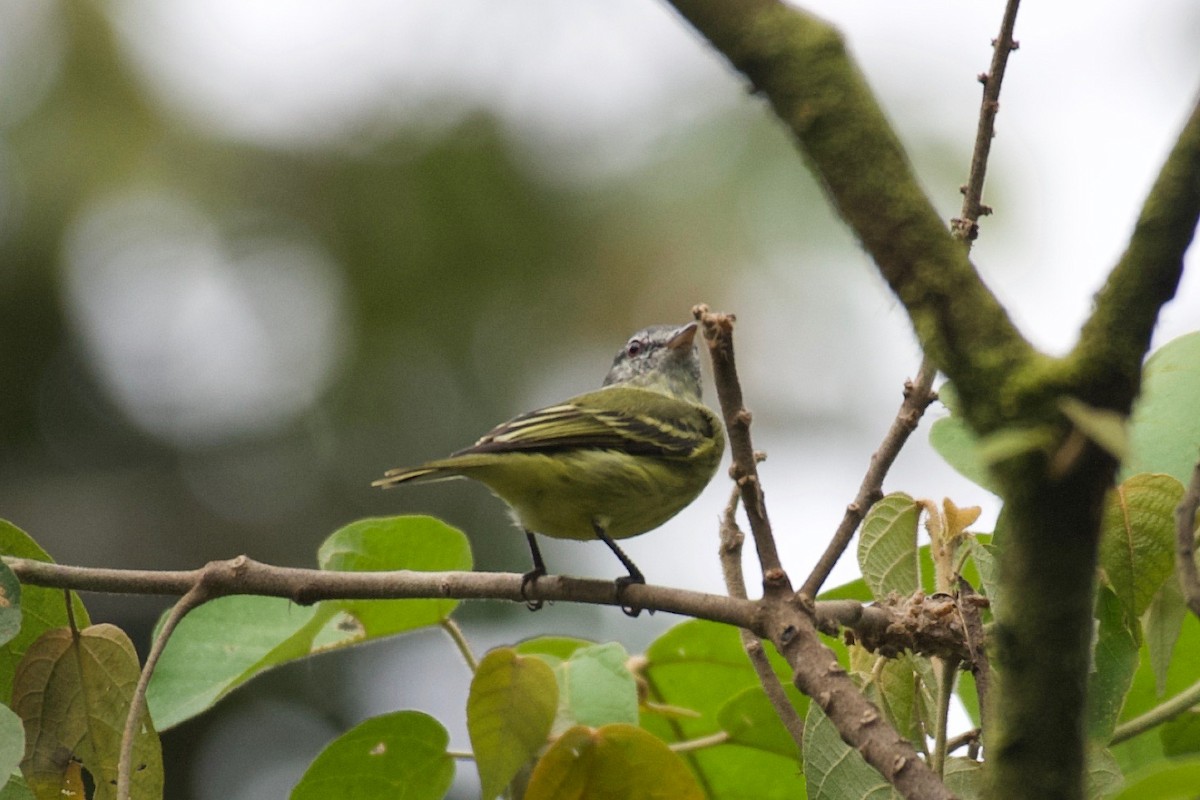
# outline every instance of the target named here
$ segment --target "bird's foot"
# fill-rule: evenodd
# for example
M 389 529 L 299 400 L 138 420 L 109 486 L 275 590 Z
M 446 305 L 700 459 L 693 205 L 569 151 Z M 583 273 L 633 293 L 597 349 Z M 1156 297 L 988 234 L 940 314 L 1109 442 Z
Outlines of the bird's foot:
M 639 573 L 631 575 L 623 576 L 614 580 L 617 601 L 621 602 L 621 598 L 626 587 L 636 584 L 645 585 L 645 578 Z M 643 609 L 635 605 L 627 605 L 621 603 L 621 610 L 628 616 L 634 618 L 638 617 Z M 654 614 L 653 609 L 649 613 Z
M 529 611 L 538 611 L 543 607 L 544 603 L 541 599 L 530 599 L 527 594 L 528 587 L 532 584 L 536 588 L 536 580 L 546 574 L 544 567 L 540 569 L 536 568 L 523 574 L 520 593 Z

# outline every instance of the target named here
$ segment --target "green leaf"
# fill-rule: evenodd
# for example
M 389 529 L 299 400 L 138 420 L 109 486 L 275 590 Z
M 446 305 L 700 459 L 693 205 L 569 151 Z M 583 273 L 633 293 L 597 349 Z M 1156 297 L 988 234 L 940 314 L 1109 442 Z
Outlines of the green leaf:
M 880 774 L 864 760 L 860 754 L 843 741 L 832 723 L 816 703 L 810 703 L 805 725 L 804 765 L 809 800 L 900 800 L 900 796 Z
M 1188 610 L 1178 578 L 1172 574 L 1163 584 L 1152 600 L 1143 618 L 1143 632 L 1156 682 L 1156 688 L 1159 693 L 1165 691 L 1168 670 Z
M 315 634 L 316 607 L 300 607 L 283 598 L 248 596 L 230 596 L 216 599 L 193 610 L 182 619 L 164 650 L 149 684 L 147 698 L 153 720 L 162 731 L 204 711 L 235 688 L 266 669 L 308 654 L 311 649 L 297 633 L 310 630 L 309 641 Z
M 962 757 L 948 757 L 945 763 L 943 778 L 948 789 L 960 800 L 982 800 L 984 777 L 983 764 L 970 758 Z
M 726 702 L 718 713 L 718 723 L 730 736 L 732 742 L 779 755 L 799 762 L 802 757 L 795 741 L 784 726 L 770 700 L 760 685 L 746 688 Z M 807 711 L 808 699 L 790 685 L 786 685 L 785 692 L 802 719 Z
M 990 473 L 989 465 L 980 454 L 978 438 L 960 415 L 957 393 L 949 381 L 938 387 L 939 400 L 951 412 L 950 416 L 938 419 L 931 425 L 929 439 L 931 445 L 951 467 L 969 480 L 995 494 L 999 494 L 999 489 Z
M 13 711 L 6 706 L 0 705 L 0 787 L 12 775 L 17 772 L 24 755 L 25 743 L 25 736 L 22 721 Z
M 1170 757 L 1176 757 L 1196 754 L 1200 753 L 1200 712 L 1188 711 L 1164 724 L 1161 729 L 1160 736 L 1163 747 L 1164 754 Z
M 555 717 L 559 691 L 553 670 L 542 660 L 533 656 L 519 656 L 509 647 L 489 652 L 480 663 L 472 680 L 467 703 L 467 725 L 480 776 L 483 798 L 496 798 L 522 767 L 545 746 Z
M 513 649 L 520 655 L 536 655 L 542 658 L 552 667 L 571 657 L 573 653 L 582 648 L 592 646 L 594 642 L 571 637 L 545 636 L 525 640 L 515 645 Z
M 936 680 L 928 659 L 906 654 L 897 658 L 885 659 L 857 645 L 849 647 L 850 659 L 850 671 L 863 688 L 865 694 L 884 714 L 901 735 L 913 742 L 923 741 L 926 734 L 925 723 L 933 720 L 936 685 Z
M 0 561 L 0 644 L 4 644 L 10 641 L 18 635 L 20 631 L 22 618 L 20 601 L 21 595 L 21 586 L 15 575 L 4 563 Z
M 11 777 L 7 783 L 0 787 L 0 800 L 37 800 L 21 775 L 18 774 Z
M 1093 670 L 1089 677 L 1087 734 L 1092 741 L 1107 742 L 1111 736 L 1138 665 L 1138 644 L 1122 605 L 1110 590 L 1101 586 L 1098 592 L 1096 611 L 1098 626 L 1093 657 Z
M 0 702 L 8 703 L 11 697 L 12 681 L 16 666 L 29 646 L 45 632 L 69 625 L 63 590 L 24 585 L 21 596 L 21 630 L 15 637 L 0 646 Z M 53 562 L 49 555 L 23 531 L 5 520 L 0 520 L 0 554 L 46 562 Z M 85 627 L 91 623 L 86 610 L 78 596 L 71 593 L 76 626 Z
M 645 664 L 639 672 L 646 684 L 649 701 L 695 712 L 696 717 L 642 713 L 642 727 L 666 742 L 676 742 L 699 739 L 721 731 L 720 713 L 732 699 L 745 690 L 760 687 L 759 680 L 744 651 L 739 632 L 733 627 L 705 621 L 693 620 L 674 626 L 647 648 Z M 758 800 L 795 800 L 804 797 L 804 783 L 795 761 L 754 747 L 727 744 L 690 751 L 682 755 L 712 797 L 752 797 Z M 785 685 L 790 684 L 791 669 L 769 643 L 763 646 L 772 667 Z M 830 645 L 844 656 L 845 648 L 838 640 L 831 640 Z
M 1114 796 L 1113 800 L 1195 800 L 1197 788 L 1200 784 L 1200 757 L 1183 760 L 1157 763 L 1129 777 L 1123 790 Z
M 458 602 L 444 600 L 330 601 L 303 608 L 283 598 L 231 595 L 205 604 L 185 615 L 167 645 L 151 680 L 147 697 L 155 722 L 162 731 L 206 710 L 231 691 L 267 669 L 317 653 L 442 622 Z M 319 551 L 320 564 L 326 570 L 466 570 L 472 565 L 464 534 L 428 516 L 412 516 L 363 520 L 344 527 L 329 537 Z
M 1065 396 L 1059 399 L 1059 410 L 1088 438 L 1119 461 L 1127 460 L 1129 453 L 1129 442 L 1128 419 L 1124 415 L 1112 410 L 1093 407 L 1073 397 Z
M 1087 756 L 1087 797 L 1093 800 L 1101 800 L 1114 794 L 1124 785 L 1124 776 L 1118 763 L 1109 750 L 1100 746 L 1094 745 L 1089 748 Z
M 886 496 L 872 506 L 862 523 L 858 549 L 858 560 L 865 580 L 876 600 L 885 600 L 891 592 L 906 596 L 919 589 L 920 581 L 917 547 L 917 531 L 921 508 L 909 495 L 896 493 Z
M 1174 527 L 1173 512 L 1183 493 L 1183 486 L 1171 476 L 1142 474 L 1131 477 L 1109 493 L 1106 499 L 1101 531 L 1100 564 L 1106 579 L 1132 618 L 1140 618 L 1165 580 L 1174 571 Z
M 637 687 L 635 678 L 627 667 L 629 656 L 620 644 L 610 643 L 580 648 L 554 669 L 559 691 L 558 713 L 553 727 L 554 733 L 560 733 L 577 724 L 595 727 L 613 723 L 637 724 L 639 716 Z
M 539 761 L 532 774 L 525 796 L 527 800 L 704 800 L 705 794 L 683 761 L 660 740 L 638 727 L 624 724 L 614 724 L 595 729 L 578 726 L 567 731 Z
M 1133 409 L 1130 433 L 1131 457 L 1122 465 L 1122 478 L 1146 472 L 1167 473 L 1186 485 L 1200 450 L 1200 415 L 1196 410 L 1197 399 L 1200 395 L 1200 332 L 1193 332 L 1172 340 L 1152 354 L 1144 366 L 1141 392 Z
M 989 467 L 1032 452 L 1051 450 L 1055 444 L 1056 434 L 1054 430 L 1046 426 L 1025 428 L 1006 428 L 998 430 L 979 439 L 977 449 L 978 456 Z
M 472 569 L 472 559 L 468 540 L 462 532 L 431 516 L 414 515 L 386 518 L 369 518 L 352 523 L 340 529 L 327 538 L 318 551 L 318 561 L 321 569 L 329 571 L 379 571 L 404 569 L 422 571 L 468 571 Z M 451 599 L 413 599 L 389 601 L 369 600 L 327 601 L 331 605 L 347 613 L 362 626 L 364 638 L 387 636 L 442 622 L 453 612 L 459 601 Z
M 364 721 L 330 743 L 314 760 L 290 795 L 290 800 L 326 800 L 330 798 L 365 800 L 400 798 L 407 800 L 439 800 L 445 796 L 453 781 L 456 766 L 447 751 L 448 733 L 436 719 L 418 711 L 399 711 Z
M 79 761 L 95 779 L 97 800 L 115 798 L 116 771 L 122 732 L 140 672 L 136 652 L 123 630 L 103 623 L 85 629 L 76 636 L 70 629 L 58 629 L 44 633 L 27 651 L 18 666 L 13 684 L 14 710 L 23 720 L 29 747 L 21 766 L 31 789 L 38 798 L 60 798 L 71 760 Z M 159 740 L 148 715 L 144 713 L 134 747 L 133 798 L 161 798 L 163 789 L 163 770 Z
M 979 578 L 979 582 L 976 589 L 989 599 L 990 610 L 991 614 L 995 615 L 1001 591 L 1001 585 L 999 577 L 999 557 L 996 546 L 989 542 L 983 541 L 981 537 L 968 537 L 966 542 L 971 562 L 975 565 Z
M 1147 646 L 1144 642 L 1139 651 L 1139 664 L 1121 711 L 1120 721 L 1124 722 L 1146 713 L 1158 705 L 1192 688 L 1200 674 L 1200 620 L 1189 614 L 1183 622 L 1173 656 L 1166 673 L 1165 691 L 1157 691 L 1158 680 L 1151 662 Z M 1113 747 L 1111 751 L 1126 774 L 1131 774 L 1166 756 L 1158 727 Z

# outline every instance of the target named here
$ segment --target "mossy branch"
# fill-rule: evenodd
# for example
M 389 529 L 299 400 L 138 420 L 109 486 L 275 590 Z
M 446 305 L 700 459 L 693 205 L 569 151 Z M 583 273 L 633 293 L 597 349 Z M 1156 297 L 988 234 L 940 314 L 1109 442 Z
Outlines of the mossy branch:
M 1001 398 L 981 387 L 993 386 L 1037 357 L 983 281 L 920 187 L 900 143 L 836 29 L 816 17 L 772 0 L 672 0 L 672 5 L 763 94 L 794 135 L 807 162 L 820 181 L 835 208 L 853 230 L 909 313 L 921 344 L 943 373 L 959 384 L 968 418 L 977 429 L 986 433 L 1002 424 Z
M 1183 258 L 1194 237 L 1200 214 L 1200 104 L 1198 100 L 1142 207 L 1129 244 L 1097 296 L 1094 309 L 1071 356 L 1082 381 L 1093 385 L 1092 403 L 1128 412 L 1139 387 L 1141 368 L 1161 306 L 1173 298 L 1183 271 Z

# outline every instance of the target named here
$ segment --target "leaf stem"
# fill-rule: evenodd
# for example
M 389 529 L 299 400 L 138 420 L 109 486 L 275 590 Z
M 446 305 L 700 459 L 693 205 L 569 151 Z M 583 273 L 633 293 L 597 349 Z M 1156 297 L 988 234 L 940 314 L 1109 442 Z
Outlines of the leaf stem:
M 1109 743 L 1112 746 L 1122 743 L 1174 718 L 1200 704 L 1200 680 L 1170 699 L 1140 715 L 1117 726 Z
M 473 653 L 467 640 L 460 626 L 452 619 L 448 617 L 439 624 L 442 628 L 450 637 L 456 646 L 472 673 L 476 672 L 478 665 L 478 660 Z

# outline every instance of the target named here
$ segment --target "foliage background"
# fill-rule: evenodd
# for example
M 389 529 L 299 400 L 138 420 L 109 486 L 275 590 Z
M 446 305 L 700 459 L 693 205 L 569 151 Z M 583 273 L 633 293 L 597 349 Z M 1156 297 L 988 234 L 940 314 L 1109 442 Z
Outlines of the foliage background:
M 642 0 L 290 3 L 0 0 L 0 46 L 0 490 L 5 514 L 65 563 L 180 568 L 243 552 L 272 562 L 312 566 L 316 546 L 332 529 L 361 516 L 419 511 L 437 514 L 471 534 L 479 569 L 524 570 L 527 556 L 496 502 L 477 487 L 449 485 L 382 494 L 366 485 L 386 468 L 450 451 L 514 412 L 594 386 L 627 333 L 649 322 L 684 319 L 694 301 L 738 312 L 743 381 L 756 416 L 756 443 L 772 455 L 763 473 L 785 564 L 806 565 L 839 516 L 918 359 L 905 319 L 832 216 L 783 133 L 757 100 L 662 6 Z M 1023 329 L 1052 351 L 1067 347 L 1188 105 L 1200 70 L 1200 10 L 1187 0 L 1140 5 L 1105 0 L 1080 11 L 1037 4 L 1022 10 L 985 200 L 996 208 L 973 255 Z M 372 713 L 417 706 L 454 723 L 468 677 L 445 642 L 432 633 L 278 671 L 166 738 L 170 797 L 280 797 L 331 736 Z M 927 2 L 808 3 L 843 27 L 946 218 L 956 213 L 976 118 L 978 86 L 1000 5 Z M 719 591 L 715 519 L 726 490 L 720 483 L 663 531 L 628 544 L 651 581 Z M 520 608 L 472 605 L 460 614 L 477 649 L 537 632 L 586 633 L 640 648 L 671 620 L 628 622 L 609 610 L 554 607 L 530 617 Z M 914 441 L 887 487 L 971 504 L 986 501 Z M 160 602 L 91 597 L 93 614 L 146 636 Z M 1178 299 L 1165 311 L 1159 342 L 1195 327 L 1200 311 L 1195 253 Z M 551 569 L 590 575 L 617 574 L 604 549 L 549 543 Z

